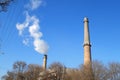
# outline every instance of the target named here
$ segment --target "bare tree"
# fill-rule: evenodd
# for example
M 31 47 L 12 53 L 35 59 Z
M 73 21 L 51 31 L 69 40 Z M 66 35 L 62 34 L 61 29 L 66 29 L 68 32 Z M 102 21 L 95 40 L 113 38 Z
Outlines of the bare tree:
M 42 72 L 42 67 L 36 64 L 29 64 L 26 72 L 25 71 L 25 75 L 27 79 L 28 80 L 37 80 L 39 76 L 40 72 Z
M 92 69 L 90 69 L 90 68 L 83 65 L 80 66 L 80 72 L 79 75 L 80 73 L 79 77 L 80 75 L 80 80 L 108 80 L 108 70 L 106 66 L 104 66 L 104 64 L 99 61 L 93 61 L 92 64 Z
M 12 71 L 8 71 L 7 74 L 2 77 L 3 80 L 37 80 L 41 71 L 42 71 L 42 67 L 36 64 L 31 64 L 27 65 L 25 62 L 21 61 L 18 61 L 14 63 L 13 66 L 13 70 Z
M 95 78 L 91 79 L 93 78 L 90 78 L 91 74 L 91 70 L 90 72 L 89 69 L 84 67 L 83 65 L 80 69 L 80 80 L 93 80 L 93 79 L 96 80 L 120 80 L 120 63 L 116 63 L 114 62 L 109 64 L 108 66 L 103 64 L 102 62 L 98 61 L 93 61 L 92 64 L 93 77 Z
M 80 70 L 78 69 L 67 68 L 66 71 L 66 73 L 65 80 L 80 80 Z
M 23 73 L 25 70 L 27 66 L 28 65 L 24 62 L 22 61 L 18 61 L 13 64 L 13 69 L 18 73 Z
M 55 80 L 63 80 L 65 73 L 65 69 L 64 65 L 63 65 L 59 62 L 55 62 L 53 63 L 49 66 L 49 70 L 53 73 L 55 74 L 53 75 L 52 75 Z
M 109 77 L 109 80 L 120 80 L 120 63 L 118 63 L 112 62 L 114 63 L 110 63 L 108 66 L 109 71 L 108 69 L 109 75 L 108 73 Z
M 9 4 L 13 1 L 15 0 L 0 0 L 0 11 L 7 11 L 7 6 L 9 6 Z
M 107 80 L 108 78 L 108 70 L 106 66 L 105 68 L 105 66 L 102 62 L 98 61 L 93 61 L 92 66 L 93 71 L 94 75 L 94 79 L 97 80 Z
M 14 74 L 16 73 L 8 71 L 7 74 L 7 75 L 2 76 L 2 80 L 14 80 L 15 79 L 14 76 L 15 78 Z
M 18 61 L 14 63 L 13 66 L 13 70 L 15 73 L 15 79 L 20 80 L 25 80 L 25 78 L 24 74 L 27 68 L 27 64 L 25 62 L 21 61 Z
M 93 67 L 89 67 L 87 66 L 81 65 L 80 68 L 79 72 L 80 76 L 79 74 L 80 78 L 80 80 L 94 80 L 94 76 L 93 73 L 94 75 L 92 68 Z
M 8 71 L 7 74 L 3 76 L 3 80 L 25 80 L 24 72 L 25 72 L 27 65 L 25 62 L 21 61 L 18 61 L 14 63 L 13 66 L 13 70 L 12 71 Z

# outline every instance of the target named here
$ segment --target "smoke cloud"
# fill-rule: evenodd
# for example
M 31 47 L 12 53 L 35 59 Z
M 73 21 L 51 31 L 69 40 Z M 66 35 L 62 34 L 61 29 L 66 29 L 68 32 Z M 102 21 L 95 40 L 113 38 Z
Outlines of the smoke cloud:
M 22 24 L 18 23 L 17 22 L 16 27 L 19 31 L 19 35 L 22 35 L 25 28 L 27 28 L 30 22 L 30 17 L 28 13 L 29 12 L 25 12 L 26 16 L 26 19 Z
M 34 47 L 35 50 L 40 53 L 45 54 L 46 54 L 48 50 L 48 46 L 46 42 L 45 41 L 41 39 L 43 35 L 41 31 L 40 33 L 40 27 L 39 22 L 40 22 L 38 18 L 35 16 L 31 16 L 27 13 L 29 12 L 26 12 L 26 18 L 24 22 L 22 23 L 18 23 L 17 22 L 16 27 L 19 32 L 20 37 L 21 36 L 26 36 L 22 33 L 26 31 L 26 28 L 28 32 L 30 37 L 29 38 L 25 38 L 23 41 L 23 44 L 28 45 L 30 38 L 34 39 L 33 40 L 33 43 L 32 43 Z
M 35 10 L 36 9 L 40 6 L 42 5 L 43 1 L 41 0 L 30 0 L 30 2 L 26 5 L 24 6 L 27 8 L 31 10 Z

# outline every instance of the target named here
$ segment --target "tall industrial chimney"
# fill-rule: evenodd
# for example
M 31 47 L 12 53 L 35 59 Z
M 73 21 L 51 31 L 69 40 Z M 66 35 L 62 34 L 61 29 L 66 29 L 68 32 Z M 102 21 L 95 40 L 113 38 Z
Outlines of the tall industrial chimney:
M 89 30 L 89 26 L 88 22 L 89 24 L 88 18 L 85 17 L 84 20 L 84 65 L 88 65 L 87 66 L 91 64 L 91 49 L 90 38 Z
M 43 70 L 46 70 L 47 64 L 47 55 L 45 54 L 43 58 Z

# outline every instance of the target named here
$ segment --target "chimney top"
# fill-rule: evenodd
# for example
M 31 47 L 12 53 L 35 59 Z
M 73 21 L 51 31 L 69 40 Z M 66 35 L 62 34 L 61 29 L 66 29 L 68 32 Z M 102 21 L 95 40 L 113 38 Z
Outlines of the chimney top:
M 84 22 L 88 22 L 88 18 L 86 17 L 84 17 Z
M 44 56 L 47 56 L 47 54 L 44 54 Z

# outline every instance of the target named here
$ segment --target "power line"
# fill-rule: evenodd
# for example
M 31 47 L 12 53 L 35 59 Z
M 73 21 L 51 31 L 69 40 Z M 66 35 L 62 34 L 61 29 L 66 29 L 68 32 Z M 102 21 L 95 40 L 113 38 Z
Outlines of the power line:
M 10 41 L 11 39 L 16 38 L 14 35 L 17 30 L 16 30 L 16 26 L 14 25 L 14 21 L 18 21 L 21 18 L 20 15 L 22 11 L 22 5 L 21 6 L 14 6 L 11 8 L 12 9 L 11 12 L 9 13 L 8 14 L 7 17 L 8 17 L 7 21 L 4 21 L 4 27 L 2 26 L 2 32 L 1 32 L 1 36 L 0 35 L 1 39 L 3 39 L 3 42 L 2 43 L 5 48 L 8 47 L 7 44 L 9 44 L 9 42 L 8 41 Z M 16 18 L 12 18 L 16 16 Z M 2 34 L 5 34 L 4 36 Z M 5 33 L 6 33 L 6 34 Z M 1 36 L 2 36 L 2 37 Z

